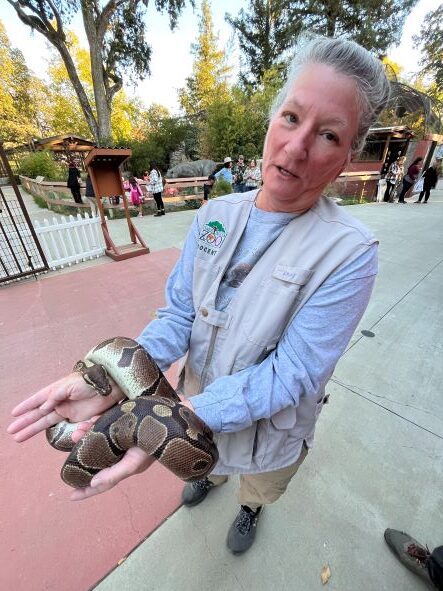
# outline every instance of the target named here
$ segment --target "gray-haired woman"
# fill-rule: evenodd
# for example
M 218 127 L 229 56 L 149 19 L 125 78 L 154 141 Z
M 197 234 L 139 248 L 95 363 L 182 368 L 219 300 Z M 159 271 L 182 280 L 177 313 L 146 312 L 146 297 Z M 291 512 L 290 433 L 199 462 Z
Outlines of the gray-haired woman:
M 377 240 L 369 230 L 321 193 L 346 168 L 352 156 L 362 149 L 368 131 L 387 102 L 390 88 L 381 63 L 358 44 L 341 39 L 302 37 L 296 49 L 295 58 L 287 82 L 275 101 L 264 145 L 261 188 L 254 192 L 218 197 L 199 210 L 174 271 L 167 282 L 167 305 L 137 338 L 164 371 L 176 360 L 187 356 L 179 383 L 184 401 L 215 432 L 220 459 L 210 477 L 184 487 L 183 504 L 190 506 L 200 503 L 214 486 L 222 484 L 230 475 L 240 474 L 239 511 L 229 530 L 227 544 L 232 553 L 245 552 L 253 543 L 263 505 L 273 503 L 280 497 L 312 447 L 315 424 L 327 397 L 324 390 L 368 303 L 377 270 Z M 44 428 L 35 418 L 35 409 L 46 413 L 44 426 L 60 420 L 60 414 L 51 415 L 66 390 L 64 413 L 69 410 L 84 420 L 103 411 L 106 399 L 95 397 L 78 376 L 72 375 L 46 388 L 14 409 L 16 420 L 9 429 L 20 442 Z M 110 489 L 117 481 L 148 467 L 153 461 L 137 448 L 130 449 L 120 463 L 94 478 L 91 486 L 72 495 L 78 500 Z M 79 401 L 70 402 L 73 388 Z M 113 397 L 123 397 L 115 387 Z

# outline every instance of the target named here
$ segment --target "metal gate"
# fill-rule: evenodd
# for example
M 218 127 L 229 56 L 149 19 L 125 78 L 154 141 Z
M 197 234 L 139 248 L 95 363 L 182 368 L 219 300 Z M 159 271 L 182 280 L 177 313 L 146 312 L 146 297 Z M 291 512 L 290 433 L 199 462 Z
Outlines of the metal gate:
M 32 224 L 10 167 L 2 144 L 0 142 L 0 170 L 8 177 L 13 190 L 13 194 L 6 194 L 0 186 L 0 283 L 16 280 L 29 275 L 35 275 L 40 272 L 48 270 L 48 264 Z

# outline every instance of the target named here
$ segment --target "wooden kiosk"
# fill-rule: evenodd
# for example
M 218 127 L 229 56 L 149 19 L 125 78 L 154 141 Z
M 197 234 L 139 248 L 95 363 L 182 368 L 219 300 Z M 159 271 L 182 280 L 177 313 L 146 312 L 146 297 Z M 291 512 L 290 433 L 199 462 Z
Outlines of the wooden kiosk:
M 120 165 L 132 155 L 131 149 L 93 148 L 85 158 L 85 166 L 90 176 L 96 199 L 101 220 L 101 224 L 106 246 L 105 253 L 114 260 L 118 261 L 140 255 L 149 253 L 149 249 L 140 236 L 133 224 L 129 213 L 127 199 L 121 177 Z M 128 226 L 131 243 L 123 246 L 116 246 L 109 235 L 102 202 L 103 197 L 114 197 L 119 195 L 123 200 L 125 214 Z

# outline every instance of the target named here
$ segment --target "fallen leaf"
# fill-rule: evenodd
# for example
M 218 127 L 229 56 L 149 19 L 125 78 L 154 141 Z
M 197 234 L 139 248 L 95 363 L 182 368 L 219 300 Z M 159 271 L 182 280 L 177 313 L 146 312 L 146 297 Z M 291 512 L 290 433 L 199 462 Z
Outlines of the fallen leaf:
M 328 564 L 324 566 L 323 567 L 321 571 L 321 580 L 323 585 L 327 584 L 332 574 L 329 566 Z

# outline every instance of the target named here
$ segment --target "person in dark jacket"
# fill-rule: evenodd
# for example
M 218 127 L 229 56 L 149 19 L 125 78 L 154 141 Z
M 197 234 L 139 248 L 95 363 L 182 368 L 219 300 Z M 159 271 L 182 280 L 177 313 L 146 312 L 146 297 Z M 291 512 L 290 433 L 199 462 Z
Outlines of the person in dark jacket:
M 437 183 L 438 179 L 438 175 L 437 170 L 435 165 L 431 165 L 423 174 L 423 189 L 420 193 L 418 199 L 415 203 L 421 203 L 424 195 L 425 198 L 424 203 L 427 203 L 429 198 L 431 189 L 434 189 Z
M 81 198 L 79 178 L 80 178 L 80 172 L 76 165 L 75 161 L 71 160 L 69 163 L 68 176 L 67 183 L 67 187 L 70 188 L 73 198 L 76 203 L 82 203 L 82 198 Z
M 421 157 L 417 157 L 409 167 L 407 173 L 403 179 L 403 186 L 400 194 L 398 199 L 398 203 L 406 204 L 404 200 L 406 194 L 416 181 L 420 171 L 420 165 L 423 160 Z
M 92 182 L 91 178 L 89 174 L 87 174 L 86 181 L 85 193 L 85 197 L 87 198 L 90 203 L 91 207 L 91 212 L 93 216 L 99 215 L 98 214 L 98 209 L 97 202 Z

